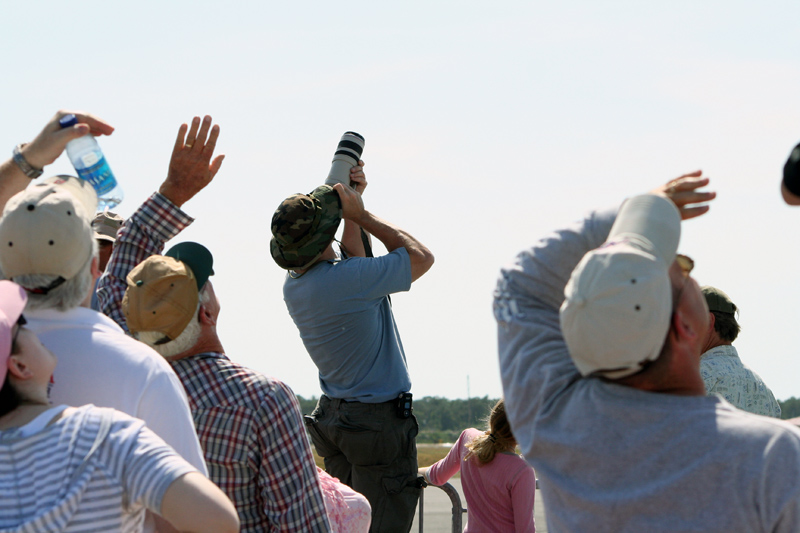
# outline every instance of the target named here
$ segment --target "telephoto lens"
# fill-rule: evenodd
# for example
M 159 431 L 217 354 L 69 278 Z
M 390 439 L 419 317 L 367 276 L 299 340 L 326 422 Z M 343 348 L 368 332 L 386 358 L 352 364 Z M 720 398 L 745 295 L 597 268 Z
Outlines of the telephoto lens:
M 350 186 L 350 171 L 353 166 L 356 166 L 361 158 L 365 142 L 364 137 L 356 132 L 348 131 L 343 134 L 335 152 L 329 174 L 324 184 L 332 186 L 337 183 L 341 183 L 346 186 Z

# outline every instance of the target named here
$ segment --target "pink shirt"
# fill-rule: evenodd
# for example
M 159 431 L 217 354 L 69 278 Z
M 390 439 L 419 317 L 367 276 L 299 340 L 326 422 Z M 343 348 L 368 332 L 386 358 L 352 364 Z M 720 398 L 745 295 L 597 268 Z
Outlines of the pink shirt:
M 534 516 L 533 512 L 536 482 L 534 470 L 519 455 L 503 453 L 497 454 L 491 463 L 481 466 L 477 459 L 463 460 L 468 452 L 466 445 L 483 432 L 471 427 L 463 432 L 446 457 L 433 465 L 428 472 L 429 481 L 435 485 L 442 485 L 461 469 L 461 481 L 468 508 L 466 532 L 492 531 L 513 532 L 535 532 Z

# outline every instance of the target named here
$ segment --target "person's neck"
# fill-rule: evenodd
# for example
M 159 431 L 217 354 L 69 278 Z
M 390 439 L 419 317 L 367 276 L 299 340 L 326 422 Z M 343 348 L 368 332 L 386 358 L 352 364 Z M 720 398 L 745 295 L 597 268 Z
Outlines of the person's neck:
M 225 353 L 225 352 L 220 340 L 215 331 L 209 331 L 201 334 L 197 341 L 192 347 L 185 351 L 169 358 L 171 360 L 177 360 L 205 353 L 213 352 L 216 353 Z
M 22 427 L 35 419 L 39 415 L 52 407 L 49 402 L 45 403 L 38 401 L 23 400 L 21 404 L 15 409 L 0 418 L 0 430 L 4 430 Z
M 609 381 L 650 392 L 687 396 L 705 396 L 705 385 L 699 371 L 699 356 L 694 351 L 688 352 L 685 347 L 683 352 L 669 356 L 661 355 L 652 365 L 640 373 Z
M 732 345 L 732 343 L 724 340 L 715 335 L 711 335 L 707 340 L 702 351 L 702 355 L 713 349 L 719 346 L 723 346 Z

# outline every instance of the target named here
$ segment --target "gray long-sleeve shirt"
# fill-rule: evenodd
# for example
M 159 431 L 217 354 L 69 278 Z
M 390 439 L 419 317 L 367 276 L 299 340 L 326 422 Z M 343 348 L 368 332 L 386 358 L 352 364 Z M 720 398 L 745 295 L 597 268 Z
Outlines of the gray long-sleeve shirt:
M 495 294 L 494 312 L 499 325 L 499 356 L 508 416 L 524 455 L 539 475 L 550 531 L 595 532 L 725 531 L 729 532 L 800 531 L 800 432 L 789 424 L 739 411 L 718 397 L 684 396 L 646 392 L 593 377 L 582 378 L 570 358 L 559 326 L 559 310 L 568 276 L 584 254 L 604 243 L 614 219 L 615 212 L 593 213 L 574 226 L 545 237 L 502 270 Z

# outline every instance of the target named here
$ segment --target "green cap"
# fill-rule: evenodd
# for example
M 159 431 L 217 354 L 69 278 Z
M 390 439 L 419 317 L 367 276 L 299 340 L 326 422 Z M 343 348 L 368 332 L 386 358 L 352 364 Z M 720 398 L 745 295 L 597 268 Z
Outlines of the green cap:
M 312 265 L 333 240 L 341 219 L 341 204 L 338 194 L 329 185 L 322 185 L 307 195 L 297 193 L 287 198 L 279 206 L 273 215 L 271 229 L 273 237 L 270 243 L 272 257 L 281 268 L 302 270 Z
M 737 311 L 737 307 L 726 293 L 721 290 L 711 286 L 704 286 L 700 288 L 706 300 L 710 311 L 724 312 L 725 313 L 733 314 Z
M 214 274 L 213 269 L 213 257 L 209 250 L 201 244 L 194 242 L 183 242 L 174 246 L 163 255 L 171 257 L 184 263 L 192 270 L 196 280 L 198 290 L 202 289 L 209 276 Z

